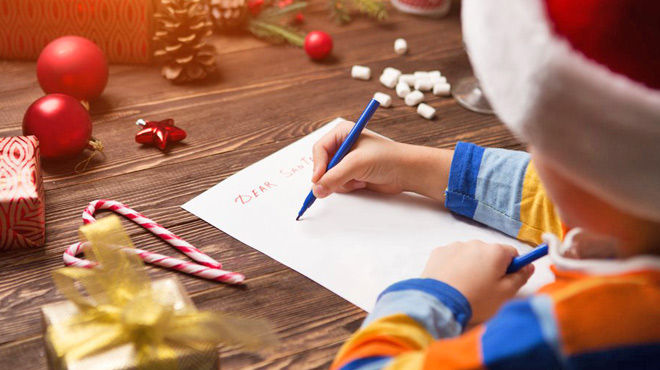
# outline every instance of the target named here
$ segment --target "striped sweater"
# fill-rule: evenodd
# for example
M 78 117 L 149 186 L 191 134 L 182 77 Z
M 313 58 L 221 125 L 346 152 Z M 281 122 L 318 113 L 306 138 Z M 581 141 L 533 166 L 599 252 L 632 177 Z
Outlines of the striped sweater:
M 344 370 L 455 369 L 660 369 L 660 258 L 648 256 L 636 257 L 624 261 L 604 260 L 569 260 L 558 253 L 560 241 L 557 237 L 546 236 L 551 248 L 552 267 L 556 280 L 528 298 L 509 301 L 487 322 L 467 329 L 471 315 L 470 304 L 460 292 L 445 283 L 430 279 L 412 279 L 393 284 L 380 295 L 375 307 L 362 326 L 345 344 L 337 356 L 331 368 Z M 526 153 L 499 149 L 485 149 L 472 144 L 459 142 L 456 147 L 446 193 L 446 206 L 451 210 L 530 243 L 541 243 L 543 233 L 552 233 L 572 240 L 575 232 L 563 235 L 561 224 Z

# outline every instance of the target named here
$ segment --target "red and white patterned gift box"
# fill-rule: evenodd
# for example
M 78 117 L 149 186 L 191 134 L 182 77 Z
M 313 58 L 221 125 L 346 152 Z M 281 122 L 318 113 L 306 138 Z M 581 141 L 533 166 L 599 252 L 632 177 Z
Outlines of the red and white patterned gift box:
M 0 250 L 43 246 L 45 239 L 45 207 L 44 194 L 39 155 L 39 143 L 36 136 L 0 137 Z

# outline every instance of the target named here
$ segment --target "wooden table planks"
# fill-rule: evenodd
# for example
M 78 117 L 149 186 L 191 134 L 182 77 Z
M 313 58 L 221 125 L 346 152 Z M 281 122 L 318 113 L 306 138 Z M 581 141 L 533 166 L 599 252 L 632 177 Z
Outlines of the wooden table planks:
M 88 171 L 77 175 L 72 169 L 83 157 L 43 165 L 47 207 L 47 242 L 45 248 L 0 253 L 0 369 L 45 369 L 39 306 L 60 300 L 48 273 L 62 266 L 61 255 L 66 246 L 76 241 L 81 212 L 91 200 L 102 198 L 119 200 L 158 222 L 221 261 L 228 268 L 247 274 L 248 286 L 239 288 L 178 275 L 198 308 L 219 310 L 244 316 L 265 318 L 272 322 L 283 342 L 278 349 L 251 354 L 232 347 L 222 347 L 220 353 L 223 369 L 326 369 L 342 342 L 358 327 L 365 313 L 296 272 L 237 241 L 181 209 L 181 205 L 232 174 L 295 141 L 338 116 L 355 120 L 374 91 L 384 91 L 396 96 L 376 81 L 379 74 L 387 65 L 408 71 L 440 69 L 452 83 L 470 73 L 468 61 L 461 45 L 458 1 L 447 18 L 432 20 L 400 14 L 392 10 L 390 19 L 381 25 L 359 17 L 349 25 L 339 26 L 328 18 L 325 1 L 313 1 L 306 17 L 308 29 L 324 29 L 333 35 L 335 46 L 332 59 L 315 63 L 307 59 L 302 51 L 286 46 L 271 45 L 248 36 L 216 37 L 212 39 L 218 50 L 219 75 L 202 83 L 174 86 L 160 77 L 157 67 L 117 65 L 110 68 L 110 81 L 102 97 L 91 104 L 95 136 L 105 144 L 105 158 L 94 158 Z M 495 118 L 466 111 L 451 99 L 434 97 L 428 103 L 438 109 L 438 119 L 426 121 L 395 97 L 393 108 L 378 110 L 369 127 L 395 140 L 416 144 L 450 148 L 460 139 L 486 145 L 519 149 L 520 145 Z M 43 95 L 36 81 L 35 62 L 0 61 L 0 136 L 20 135 L 22 117 L 30 103 Z M 157 120 L 170 117 L 189 133 L 185 142 L 164 153 L 152 147 L 142 147 L 134 143 L 136 118 Z M 174 254 L 172 249 L 132 224 L 124 222 L 136 245 L 161 253 Z M 372 81 L 365 82 L 350 79 L 350 67 L 356 63 L 372 67 Z M 393 52 L 393 40 L 398 37 L 407 38 L 411 52 L 402 58 Z M 172 276 L 172 272 L 149 267 L 152 277 Z

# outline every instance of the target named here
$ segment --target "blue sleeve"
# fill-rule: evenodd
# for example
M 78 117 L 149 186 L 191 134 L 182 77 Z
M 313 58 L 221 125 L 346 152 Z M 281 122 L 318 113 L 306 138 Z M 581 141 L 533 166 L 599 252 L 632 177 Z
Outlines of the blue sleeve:
M 419 279 L 406 280 L 393 284 L 380 294 L 374 309 L 364 322 L 363 327 L 381 318 L 397 314 L 404 314 L 415 320 L 429 332 L 433 338 L 437 339 L 457 336 L 461 333 L 471 317 L 472 313 L 470 305 L 467 300 L 458 290 L 447 284 L 436 279 Z
M 523 189 L 530 159 L 528 153 L 501 149 L 484 148 L 470 143 L 458 142 L 454 154 L 450 170 L 445 205 L 449 210 L 501 231 L 513 237 L 518 237 L 523 223 L 521 212 L 521 203 L 523 196 Z

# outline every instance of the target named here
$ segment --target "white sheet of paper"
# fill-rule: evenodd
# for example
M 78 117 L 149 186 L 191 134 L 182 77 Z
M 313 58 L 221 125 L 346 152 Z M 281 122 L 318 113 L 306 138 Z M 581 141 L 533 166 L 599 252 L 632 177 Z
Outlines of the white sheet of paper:
M 371 310 L 379 293 L 394 282 L 419 276 L 432 249 L 455 241 L 478 240 L 514 245 L 521 253 L 529 251 L 530 247 L 505 235 L 448 212 L 437 202 L 418 195 L 406 193 L 395 196 L 382 195 L 363 190 L 348 194 L 334 194 L 325 199 L 317 200 L 299 221 L 294 220 L 311 186 L 313 144 L 342 120 L 336 119 L 318 130 L 228 178 L 185 204 L 183 208 L 235 238 L 301 273 L 366 311 Z M 524 295 L 553 279 L 545 257 L 536 263 L 537 271 L 522 291 Z

